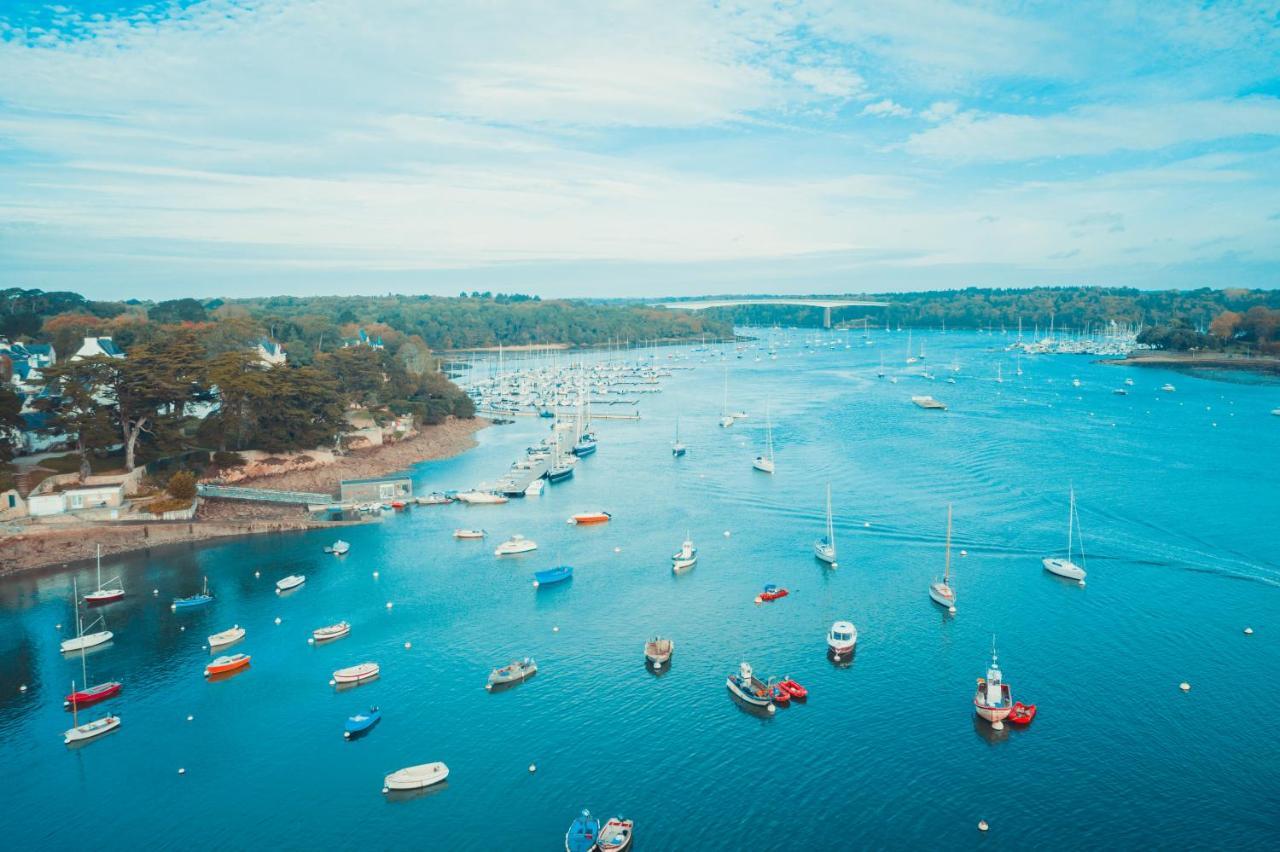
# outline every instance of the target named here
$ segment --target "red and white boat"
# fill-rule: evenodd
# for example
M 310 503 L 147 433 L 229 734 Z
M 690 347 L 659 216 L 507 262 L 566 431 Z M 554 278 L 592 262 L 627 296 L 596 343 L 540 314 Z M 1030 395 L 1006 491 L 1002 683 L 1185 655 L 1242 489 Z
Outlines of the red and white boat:
M 120 693 L 123 685 L 119 682 L 109 681 L 104 683 L 83 689 L 74 691 L 66 696 L 64 700 L 64 708 L 70 709 L 74 707 L 87 705 L 116 696 Z
M 248 654 L 240 653 L 216 658 L 205 668 L 204 673 L 205 677 L 237 671 L 248 666 L 251 658 Z
M 371 662 L 367 662 L 338 670 L 333 673 L 333 681 L 337 684 L 357 683 L 377 677 L 380 671 L 378 664 Z
M 333 640 L 347 636 L 350 632 L 350 624 L 344 620 L 335 624 L 317 629 L 313 631 L 313 639 L 318 642 Z
M 603 511 L 589 512 L 574 514 L 568 521 L 569 524 L 582 525 L 587 525 L 607 523 L 611 518 L 611 514 Z
M 89 593 L 84 596 L 85 603 L 90 606 L 98 605 L 122 599 L 125 595 L 125 591 L 119 586 L 120 577 L 113 578 L 107 582 L 115 585 L 105 588 L 101 576 L 101 546 L 97 545 L 97 573 L 98 587 L 96 591 Z
M 596 848 L 600 852 L 625 852 L 630 849 L 633 837 L 634 821 L 629 819 L 617 818 L 612 818 L 605 823 L 598 833 Z
M 1003 720 L 1009 716 L 1013 708 L 1010 686 L 1002 681 L 1002 673 L 998 665 L 993 641 L 992 661 L 985 678 L 978 678 L 973 704 L 978 715 L 990 722 L 997 731 L 1003 728 Z

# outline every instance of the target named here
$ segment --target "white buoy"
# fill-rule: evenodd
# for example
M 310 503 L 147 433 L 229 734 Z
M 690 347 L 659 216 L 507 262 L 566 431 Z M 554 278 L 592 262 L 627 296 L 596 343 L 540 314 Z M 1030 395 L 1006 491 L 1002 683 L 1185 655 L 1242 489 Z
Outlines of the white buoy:
M 992 729 L 998 731 L 1004 729 L 1004 725 L 1002 721 L 997 720 L 992 723 Z
M 201 650 L 208 650 L 208 646 L 204 645 L 202 645 L 201 648 Z
M 1250 627 L 1246 627 L 1243 631 L 1245 635 L 1252 635 L 1254 630 Z
M 553 633 L 558 633 L 560 628 L 557 626 L 553 626 Z
M 536 773 L 537 769 L 536 763 L 531 763 L 528 768 L 529 773 Z
M 948 608 L 948 612 L 953 614 L 956 613 L 956 607 L 952 606 Z
M 653 661 L 653 667 L 655 671 L 659 670 L 663 667 L 661 661 Z
M 390 792 L 389 788 L 384 786 L 382 789 L 382 794 L 386 794 Z
M 178 774 L 181 775 L 185 775 L 185 768 L 180 767 L 178 770 Z
M 968 553 L 967 554 L 967 550 L 963 549 L 960 552 L 960 556 L 963 557 L 967 557 Z
M 985 832 L 988 831 L 989 827 L 988 823 L 984 820 L 980 820 L 977 825 L 979 831 Z
M 378 571 L 374 570 L 376 571 L 371 572 L 374 579 L 378 579 L 380 575 Z
M 393 607 L 393 603 L 389 601 L 386 604 L 386 609 L 390 611 Z
M 868 521 L 864 521 L 864 528 L 869 528 L 872 524 Z
M 534 588 L 538 588 L 540 584 L 539 585 L 539 581 L 535 580 L 532 583 L 532 584 Z
M 22 684 L 19 688 L 19 693 L 23 693 L 27 692 L 28 688 L 26 684 Z
M 1087 585 L 1086 584 L 1085 580 L 1081 579 L 1078 584 L 1082 588 L 1083 588 Z
M 615 554 L 616 553 L 620 553 L 621 551 L 621 547 L 617 547 L 617 545 L 614 549 Z
M 158 596 L 158 589 L 153 589 L 153 596 Z
M 332 686 L 336 686 L 336 681 L 332 679 L 330 679 L 328 683 L 328 685 Z
M 770 703 L 767 707 L 767 712 L 771 714 L 776 713 L 776 706 Z
M 277 625 L 279 625 L 282 623 L 282 619 L 280 617 L 276 617 L 273 622 Z
M 306 642 L 310 645 L 314 645 L 315 641 L 314 637 L 309 637 Z
M 1188 682 L 1182 682 L 1180 685 L 1180 689 L 1185 692 L 1190 691 L 1191 687 Z
M 730 537 L 731 536 L 731 532 L 729 530 L 725 530 L 723 534 L 725 538 L 726 537 Z
M 180 632 L 185 632 L 185 626 L 180 626 Z
M 411 642 L 405 641 L 404 646 L 405 650 L 410 650 L 412 646 L 411 647 Z
M 193 721 L 195 717 L 191 714 L 189 714 L 186 719 L 189 722 Z
M 351 731 L 344 731 L 343 735 L 345 739 L 349 739 L 351 735 Z
M 254 577 L 259 579 L 261 575 L 259 570 L 254 572 Z

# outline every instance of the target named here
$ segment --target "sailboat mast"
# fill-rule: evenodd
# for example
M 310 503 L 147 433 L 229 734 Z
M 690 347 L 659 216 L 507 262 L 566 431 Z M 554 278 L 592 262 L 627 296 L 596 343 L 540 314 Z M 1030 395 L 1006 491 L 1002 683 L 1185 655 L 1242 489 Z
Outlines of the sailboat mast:
M 944 584 L 949 585 L 949 571 L 951 556 L 952 517 L 952 505 L 949 503 L 948 508 L 947 535 L 946 540 L 946 554 L 944 572 Z
M 1073 534 L 1075 510 L 1075 505 L 1074 490 L 1072 486 L 1070 490 L 1069 512 L 1068 535 L 1068 541 L 1067 560 L 1070 561 L 1072 555 L 1073 545 Z
M 96 550 L 96 561 L 97 575 L 98 589 L 100 592 L 102 588 L 101 573 L 101 545 L 98 543 Z

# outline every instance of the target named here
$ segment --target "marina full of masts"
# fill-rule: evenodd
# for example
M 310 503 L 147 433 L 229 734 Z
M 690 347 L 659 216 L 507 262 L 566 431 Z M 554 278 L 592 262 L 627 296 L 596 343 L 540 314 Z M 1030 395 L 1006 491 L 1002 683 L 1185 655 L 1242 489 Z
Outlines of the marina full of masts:
M 1038 327 L 1034 329 L 1031 339 L 1024 340 L 1020 323 L 1017 340 L 1006 347 L 1010 351 L 1020 351 L 1027 354 L 1084 354 L 1100 356 L 1123 357 L 1134 351 L 1150 348 L 1145 344 L 1138 343 L 1137 337 L 1142 328 L 1136 326 L 1120 325 L 1111 320 L 1101 332 L 1055 330 L 1052 323 L 1043 338 Z

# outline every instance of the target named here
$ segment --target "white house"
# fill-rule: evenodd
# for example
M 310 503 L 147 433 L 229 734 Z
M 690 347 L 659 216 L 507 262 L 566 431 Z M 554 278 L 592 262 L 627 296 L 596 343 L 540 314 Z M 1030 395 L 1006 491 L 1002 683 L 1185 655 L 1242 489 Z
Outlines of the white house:
M 125 499 L 125 488 L 123 484 L 91 485 L 57 491 L 45 491 L 38 489 L 27 497 L 28 514 L 35 517 L 59 514 L 70 511 L 123 506 Z
M 288 359 L 282 344 L 264 337 L 257 342 L 257 354 L 264 365 L 273 367 L 284 365 Z
M 85 337 L 81 347 L 69 360 L 76 361 L 96 356 L 104 356 L 117 359 L 124 359 L 126 354 L 114 344 L 111 337 Z

